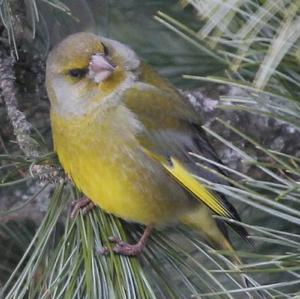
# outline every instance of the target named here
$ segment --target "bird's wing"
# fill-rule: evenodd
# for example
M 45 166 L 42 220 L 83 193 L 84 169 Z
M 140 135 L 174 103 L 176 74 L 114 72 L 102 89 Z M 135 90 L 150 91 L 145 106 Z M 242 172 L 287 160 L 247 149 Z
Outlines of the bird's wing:
M 236 209 L 227 201 L 224 195 L 215 192 L 211 190 L 197 179 L 194 177 L 198 176 L 215 183 L 227 184 L 226 181 L 210 171 L 197 165 L 198 160 L 191 153 L 203 156 L 207 159 L 220 162 L 217 155 L 209 143 L 199 121 L 199 117 L 191 105 L 166 81 L 160 80 L 158 75 L 150 68 L 147 73 L 149 77 L 141 76 L 142 82 L 139 82 L 125 93 L 123 104 L 129 109 L 142 125 L 143 129 L 140 132 L 137 137 L 143 149 L 151 158 L 155 160 L 176 180 L 185 188 L 191 192 L 198 200 L 206 205 L 217 215 L 241 221 Z M 241 226 L 230 224 L 235 231 L 243 238 L 247 240 L 248 232 Z M 222 171 L 208 163 L 203 162 L 202 164 L 222 173 Z
M 191 106 L 175 91 L 171 93 L 144 83 L 138 83 L 136 86 L 127 91 L 123 103 L 129 109 L 142 125 L 143 128 L 137 137 L 144 151 L 152 158 L 162 165 L 167 172 L 193 194 L 198 199 L 207 205 L 215 214 L 226 217 L 232 218 L 236 218 L 235 213 L 223 197 L 210 190 L 194 176 L 200 176 L 212 182 L 221 182 L 220 178 L 212 173 L 197 166 L 195 159 L 190 153 L 194 153 L 215 161 L 217 158 L 215 153 L 206 139 L 204 134 L 201 130 L 198 118 Z

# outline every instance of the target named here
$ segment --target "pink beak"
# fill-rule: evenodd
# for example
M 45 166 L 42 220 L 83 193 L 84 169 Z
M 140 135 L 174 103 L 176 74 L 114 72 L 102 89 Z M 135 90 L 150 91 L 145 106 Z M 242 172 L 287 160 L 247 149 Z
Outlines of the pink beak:
M 101 54 L 95 54 L 94 56 L 93 54 L 89 65 L 89 72 L 88 76 L 97 83 L 99 83 L 107 79 L 112 73 L 115 69 L 116 68 L 108 59 L 105 55 Z

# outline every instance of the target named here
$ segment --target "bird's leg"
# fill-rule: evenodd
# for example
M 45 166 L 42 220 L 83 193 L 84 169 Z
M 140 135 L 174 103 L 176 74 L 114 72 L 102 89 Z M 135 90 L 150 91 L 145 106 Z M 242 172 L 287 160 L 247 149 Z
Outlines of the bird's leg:
M 95 205 L 94 204 L 91 200 L 86 197 L 83 197 L 79 199 L 72 202 L 71 205 L 71 212 L 70 217 L 74 219 L 80 209 L 82 209 L 82 210 L 84 214 L 88 213 L 91 209 L 93 209 Z
M 141 253 L 142 252 L 151 233 L 153 229 L 153 225 L 148 225 L 150 226 L 147 226 L 144 232 L 139 241 L 135 244 L 129 244 L 122 240 L 121 240 L 117 237 L 110 237 L 109 239 L 110 241 L 115 243 L 116 245 L 113 249 L 114 252 L 122 255 L 129 256 L 135 256 Z M 108 251 L 104 252 L 105 253 Z

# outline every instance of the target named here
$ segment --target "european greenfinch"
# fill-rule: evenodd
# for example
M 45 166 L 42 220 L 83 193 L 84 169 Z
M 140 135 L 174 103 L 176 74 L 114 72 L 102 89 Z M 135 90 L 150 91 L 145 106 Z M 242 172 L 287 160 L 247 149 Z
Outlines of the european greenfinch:
M 214 215 L 240 220 L 236 211 L 223 195 L 212 191 L 195 177 L 202 177 L 213 182 L 223 182 L 217 175 L 196 165 L 194 153 L 215 161 L 219 160 L 201 128 L 201 123 L 197 114 L 189 102 L 166 80 L 140 59 L 132 49 L 122 43 L 90 33 L 78 33 L 68 37 L 58 44 L 49 54 L 46 71 L 46 85 L 51 104 L 51 120 L 54 146 L 62 166 L 78 188 L 95 204 L 105 211 L 128 221 L 139 223 L 147 226 L 138 244 L 129 244 L 117 238 L 111 238 L 116 243 L 113 251 L 125 255 L 136 255 L 142 251 L 153 228 L 168 223 L 178 221 L 198 230 L 216 247 L 232 251 L 232 247 L 228 239 L 226 228 L 223 221 L 214 219 Z M 249 237 L 247 232 L 243 227 L 228 223 L 244 238 Z M 84 198 L 76 207 L 82 207 L 90 202 Z

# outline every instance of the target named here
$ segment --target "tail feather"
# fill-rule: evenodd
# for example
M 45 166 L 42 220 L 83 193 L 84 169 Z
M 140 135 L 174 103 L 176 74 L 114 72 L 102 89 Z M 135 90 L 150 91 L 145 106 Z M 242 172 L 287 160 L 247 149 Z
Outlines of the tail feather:
M 241 277 L 246 288 L 256 287 L 255 281 L 254 281 L 241 272 L 240 268 L 243 264 L 232 245 L 228 237 L 227 229 L 226 228 L 224 222 L 213 218 L 211 210 L 204 205 L 200 205 L 198 209 L 184 216 L 180 220 L 180 222 L 196 230 L 207 239 L 208 242 L 211 243 L 214 248 L 228 251 L 230 253 L 232 262 L 235 266 L 235 270 L 239 271 L 240 277 Z M 242 227 L 235 224 L 235 226 L 232 226 L 235 223 L 231 223 L 231 227 L 238 233 L 241 237 L 249 242 L 247 230 Z M 258 296 L 261 298 L 265 298 L 261 291 L 257 291 Z

